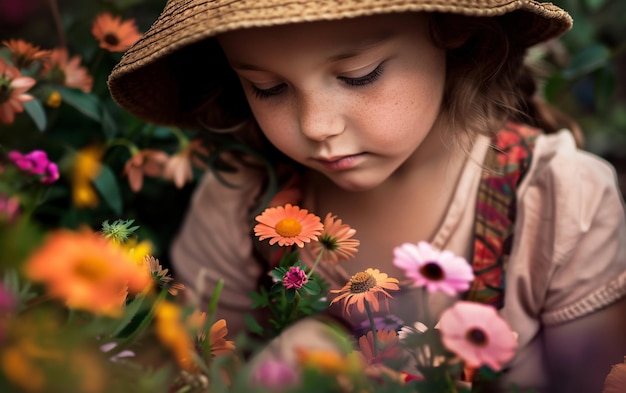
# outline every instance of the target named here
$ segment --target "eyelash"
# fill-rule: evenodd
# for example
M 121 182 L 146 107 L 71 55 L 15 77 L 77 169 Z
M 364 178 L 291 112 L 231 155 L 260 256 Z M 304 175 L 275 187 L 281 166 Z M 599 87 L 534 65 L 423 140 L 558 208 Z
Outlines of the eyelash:
M 358 78 L 338 77 L 337 78 L 348 85 L 354 87 L 362 87 L 373 83 L 380 78 L 383 72 L 383 63 L 380 63 L 373 71 L 366 75 Z M 283 83 L 267 89 L 260 89 L 252 84 L 253 91 L 257 99 L 263 100 L 280 94 L 287 85 Z

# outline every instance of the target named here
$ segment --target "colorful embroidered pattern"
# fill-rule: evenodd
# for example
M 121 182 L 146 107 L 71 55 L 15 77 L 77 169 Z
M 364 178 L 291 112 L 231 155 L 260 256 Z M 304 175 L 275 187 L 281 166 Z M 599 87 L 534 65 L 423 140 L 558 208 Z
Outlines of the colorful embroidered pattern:
M 516 211 L 516 190 L 531 163 L 535 139 L 541 132 L 537 129 L 509 122 L 495 137 L 485 159 L 485 167 L 479 188 L 477 202 L 474 235 L 474 255 L 472 263 L 475 278 L 470 289 L 466 294 L 466 299 L 492 305 L 499 309 L 504 306 L 505 273 L 513 242 L 513 234 Z

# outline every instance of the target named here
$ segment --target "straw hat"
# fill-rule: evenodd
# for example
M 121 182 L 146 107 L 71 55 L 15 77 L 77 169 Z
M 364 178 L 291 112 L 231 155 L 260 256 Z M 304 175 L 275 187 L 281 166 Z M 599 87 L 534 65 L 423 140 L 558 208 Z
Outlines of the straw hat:
M 211 65 L 211 53 L 194 50 L 184 58 L 182 49 L 201 42 L 220 33 L 250 27 L 259 27 L 313 21 L 332 20 L 395 12 L 418 11 L 431 11 L 488 17 L 514 13 L 516 21 L 516 38 L 520 45 L 529 46 L 559 36 L 571 28 L 572 19 L 565 11 L 550 3 L 543 3 L 532 0 L 169 0 L 160 16 L 138 42 L 128 49 L 110 75 L 108 82 L 111 95 L 118 104 L 136 116 L 147 121 L 163 125 L 196 126 L 195 120 L 189 114 L 192 106 L 200 104 L 199 93 L 194 97 L 194 90 L 208 82 L 207 70 Z

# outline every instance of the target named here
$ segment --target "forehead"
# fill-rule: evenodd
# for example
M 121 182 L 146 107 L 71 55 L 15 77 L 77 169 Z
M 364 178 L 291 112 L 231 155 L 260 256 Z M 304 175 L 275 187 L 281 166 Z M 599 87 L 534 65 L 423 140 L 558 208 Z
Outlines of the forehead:
M 275 55 L 284 55 L 286 51 L 331 51 L 336 53 L 339 58 L 343 52 L 348 57 L 351 51 L 363 51 L 372 46 L 391 37 L 405 34 L 427 36 L 428 19 L 424 13 L 396 13 L 364 17 L 327 21 L 313 22 L 245 29 L 220 34 L 217 38 L 230 60 L 255 60 L 259 56 L 263 57 Z

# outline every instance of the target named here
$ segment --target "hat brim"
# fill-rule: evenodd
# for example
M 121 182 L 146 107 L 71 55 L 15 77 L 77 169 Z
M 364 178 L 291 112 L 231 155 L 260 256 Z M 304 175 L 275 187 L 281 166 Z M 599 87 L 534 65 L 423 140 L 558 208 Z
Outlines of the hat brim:
M 196 127 L 196 120 L 189 117 L 189 111 L 181 102 L 179 75 L 173 74 L 170 65 L 177 62 L 176 56 L 183 49 L 225 32 L 244 28 L 261 27 L 305 22 L 326 21 L 398 12 L 416 12 L 420 11 L 450 13 L 472 16 L 490 17 L 516 13 L 516 39 L 519 45 L 530 46 L 559 36 L 571 28 L 573 20 L 565 11 L 550 3 L 542 3 L 531 0 L 457 0 L 453 1 L 437 0 L 324 0 L 313 1 L 295 0 L 244 0 L 240 1 L 224 0 L 194 0 L 188 1 L 170 0 L 159 17 L 145 34 L 126 52 L 110 74 L 108 84 L 113 99 L 122 107 L 140 119 L 157 124 Z

